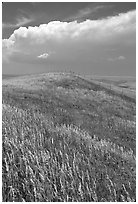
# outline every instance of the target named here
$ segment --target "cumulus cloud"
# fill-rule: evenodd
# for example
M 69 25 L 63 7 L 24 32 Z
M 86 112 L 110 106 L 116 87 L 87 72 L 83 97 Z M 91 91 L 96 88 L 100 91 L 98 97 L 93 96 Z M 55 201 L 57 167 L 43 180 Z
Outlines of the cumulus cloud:
M 119 55 L 118 60 L 124 60 L 127 59 L 123 56 L 120 56 Z
M 38 58 L 47 58 L 48 54 L 44 52 L 47 50 L 49 54 L 51 52 L 49 51 L 57 53 L 52 56 L 56 61 L 59 58 L 63 60 L 67 59 L 74 60 L 78 58 L 76 57 L 82 56 L 89 57 L 90 60 L 92 51 L 94 56 L 96 52 L 95 46 L 110 45 L 124 43 L 125 45 L 128 44 L 135 43 L 136 19 L 136 11 L 128 11 L 130 12 L 120 14 L 116 16 L 103 19 L 95 20 L 87 20 L 80 23 L 76 21 L 70 22 L 66 22 L 54 21 L 47 24 L 42 24 L 39 26 L 33 26 L 35 27 L 29 26 L 28 28 L 24 27 L 19 27 L 21 28 L 15 30 L 11 36 L 7 39 L 3 40 L 3 51 L 4 49 L 3 55 L 7 55 L 10 51 L 11 60 L 12 59 L 11 52 L 15 56 L 15 51 L 24 52 L 30 52 L 30 56 L 38 56 Z M 40 53 L 45 53 L 41 55 Z
M 39 43 L 42 43 L 50 39 L 62 40 L 67 39 L 73 39 L 71 40 L 77 39 L 75 40 L 81 39 L 85 37 L 85 39 L 93 41 L 97 40 L 98 41 L 108 40 L 112 38 L 113 37 L 123 34 L 123 35 L 127 33 L 133 32 L 135 29 L 135 23 L 136 13 L 135 11 L 131 11 L 129 12 L 124 14 L 120 14 L 120 15 L 99 20 L 87 20 L 78 24 L 77 21 L 70 22 L 68 23 L 66 22 L 54 21 L 47 24 L 43 24 L 38 27 L 37 26 L 33 27 L 24 28 L 22 27 L 17 30 L 16 29 L 12 35 L 11 35 L 10 39 L 15 41 L 19 38 L 23 38 L 25 37 L 31 40 L 35 40 L 37 42 L 39 38 Z
M 9 39 L 4 39 L 2 42 L 2 47 L 5 48 L 9 48 L 13 46 L 14 43 L 15 42 Z
M 38 57 L 39 58 L 46 59 L 50 56 L 49 55 L 48 53 L 43 53 L 45 54 L 42 54 L 36 57 Z
M 120 57 L 113 57 L 115 58 L 111 57 L 106 60 L 113 62 L 118 60 L 121 61 L 127 59 L 123 56 L 118 56 Z

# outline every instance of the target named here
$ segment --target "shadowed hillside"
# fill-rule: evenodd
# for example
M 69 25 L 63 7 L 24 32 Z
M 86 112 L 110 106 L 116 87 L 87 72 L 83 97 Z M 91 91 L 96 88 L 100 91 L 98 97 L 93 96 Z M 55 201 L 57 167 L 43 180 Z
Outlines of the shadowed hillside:
M 65 73 L 51 73 L 47 74 L 43 74 L 18 77 L 3 80 L 3 106 L 2 113 L 3 125 L 2 124 L 3 137 L 3 201 L 31 201 L 35 202 L 69 201 L 73 202 L 80 201 L 106 201 L 104 202 L 113 201 L 135 201 L 136 197 L 135 192 L 136 186 L 135 179 L 136 129 L 136 102 L 135 97 L 117 90 L 108 88 L 95 80 L 89 80 L 80 76 Z

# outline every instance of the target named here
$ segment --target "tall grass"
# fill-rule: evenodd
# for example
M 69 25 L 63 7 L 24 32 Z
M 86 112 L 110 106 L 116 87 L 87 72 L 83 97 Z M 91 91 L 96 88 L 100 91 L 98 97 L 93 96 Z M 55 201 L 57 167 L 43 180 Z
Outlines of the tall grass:
M 131 202 L 136 201 L 136 160 L 135 155 L 136 147 L 135 128 L 136 124 L 135 119 L 135 101 L 108 90 L 101 86 L 76 76 L 65 74 L 46 74 L 48 75 L 28 76 L 3 81 L 3 98 L 2 121 L 2 155 L 2 193 L 4 202 L 44 202 L 49 201 L 64 202 L 86 202 L 96 201 L 111 202 Z
M 2 188 L 3 194 L 3 201 L 19 201 L 31 202 L 62 201 L 68 202 L 95 201 L 135 201 L 135 172 L 131 170 L 135 168 L 135 156 L 133 155 L 133 151 L 125 151 L 123 147 L 119 147 L 109 141 L 101 140 L 93 135 L 90 135 L 85 131 L 73 125 L 56 125 L 41 114 L 36 113 L 26 110 L 26 111 L 4 104 L 3 108 L 3 184 Z

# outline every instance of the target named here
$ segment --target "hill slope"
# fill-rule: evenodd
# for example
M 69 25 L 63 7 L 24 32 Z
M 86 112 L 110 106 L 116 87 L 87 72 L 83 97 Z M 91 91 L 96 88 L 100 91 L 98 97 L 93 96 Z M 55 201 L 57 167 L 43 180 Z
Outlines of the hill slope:
M 56 73 L 45 74 L 17 77 L 13 79 L 3 80 L 3 179 L 3 201 L 95 201 L 135 201 L 135 153 L 136 149 L 135 132 L 135 124 L 136 105 L 135 98 L 127 96 L 115 91 L 109 89 L 94 82 L 72 74 Z

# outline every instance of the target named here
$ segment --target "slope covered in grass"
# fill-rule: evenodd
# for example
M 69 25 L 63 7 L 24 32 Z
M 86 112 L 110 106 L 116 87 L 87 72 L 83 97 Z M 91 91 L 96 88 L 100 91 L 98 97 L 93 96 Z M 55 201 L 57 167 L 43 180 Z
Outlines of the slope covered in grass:
M 113 77 L 109 76 L 86 76 L 86 78 L 93 81 L 94 79 L 94 82 L 99 84 L 105 87 L 105 88 L 114 90 L 117 93 L 119 93 L 134 99 L 136 98 L 136 78 L 134 77 L 122 76 L 118 77 L 120 76 Z
M 3 80 L 3 145 L 3 201 L 74 201 L 135 201 L 136 197 L 135 192 L 135 153 L 136 149 L 135 134 L 135 100 L 129 97 L 125 97 L 117 93 L 81 77 L 70 74 L 49 73 L 51 74 L 45 74 L 17 77 L 13 79 Z

